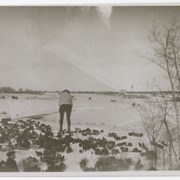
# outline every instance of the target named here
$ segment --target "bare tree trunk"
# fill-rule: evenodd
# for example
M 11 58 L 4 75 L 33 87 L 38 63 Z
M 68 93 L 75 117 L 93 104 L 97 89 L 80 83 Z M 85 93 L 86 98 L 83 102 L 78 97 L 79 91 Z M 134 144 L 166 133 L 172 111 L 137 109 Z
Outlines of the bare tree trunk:
M 165 154 L 164 149 L 162 150 L 163 154 L 163 169 L 166 170 L 166 165 Z
M 175 92 L 173 80 L 171 73 L 170 68 L 168 57 L 166 53 L 166 48 L 164 48 L 165 59 L 166 61 L 166 65 L 168 76 L 169 79 L 172 92 L 173 103 L 174 105 L 176 117 L 176 121 L 177 125 L 176 127 L 177 131 L 177 135 L 178 147 L 178 154 L 180 158 L 180 142 L 179 127 L 179 111 L 177 105 Z M 167 40 L 168 42 L 168 39 Z
M 173 139 L 168 125 L 166 119 L 166 113 L 165 111 L 165 115 L 163 120 L 167 133 L 169 137 L 169 170 L 171 170 L 172 166 L 172 151 L 173 151 L 175 158 L 177 164 L 180 169 L 180 166 L 177 155 L 175 151 L 173 143 Z
M 179 128 L 180 130 L 179 125 L 179 108 L 177 106 L 176 99 L 174 99 L 174 104 L 176 113 L 177 127 L 178 141 L 178 148 L 179 152 L 178 150 L 179 154 L 179 158 L 180 156 L 180 139 Z M 180 75 L 178 66 L 177 61 L 177 55 L 174 48 L 174 45 L 172 45 L 173 49 L 172 47 L 174 55 L 174 60 L 173 58 L 174 62 L 174 63 L 176 71 L 178 83 L 179 87 L 180 85 Z
M 169 163 L 168 162 L 169 168 L 167 169 L 171 170 L 172 166 L 172 139 L 170 131 L 166 121 L 166 114 L 163 120 L 168 136 L 169 144 L 169 150 L 168 161 Z

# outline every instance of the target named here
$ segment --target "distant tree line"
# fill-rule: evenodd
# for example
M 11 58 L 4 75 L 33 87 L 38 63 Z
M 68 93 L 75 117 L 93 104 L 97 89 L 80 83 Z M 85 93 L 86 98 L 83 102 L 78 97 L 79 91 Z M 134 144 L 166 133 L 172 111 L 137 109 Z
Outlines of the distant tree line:
M 16 90 L 10 87 L 1 87 L 0 89 L 0 93 L 15 93 L 16 91 Z
M 19 88 L 19 90 L 17 90 L 11 87 L 1 87 L 0 89 L 0 93 L 18 93 L 33 94 L 43 94 L 45 92 L 47 91 L 38 91 L 27 89 L 24 90 L 23 88 Z
M 117 94 L 117 92 L 111 91 L 71 91 L 71 93 L 76 93 L 80 94 L 78 93 L 89 94 L 99 94 L 108 95 L 112 95 Z

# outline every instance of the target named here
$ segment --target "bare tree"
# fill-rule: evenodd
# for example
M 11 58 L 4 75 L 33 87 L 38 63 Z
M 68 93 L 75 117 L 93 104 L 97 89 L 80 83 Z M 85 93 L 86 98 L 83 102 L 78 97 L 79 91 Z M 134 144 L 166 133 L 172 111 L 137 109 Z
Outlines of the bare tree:
M 149 149 L 154 152 L 155 156 L 152 158 L 151 159 L 151 167 L 155 167 L 157 168 L 158 152 L 160 148 L 160 151 L 163 147 L 163 145 L 158 144 L 162 141 L 161 137 L 161 133 L 160 132 L 162 128 L 163 124 L 163 123 L 161 120 L 161 118 L 159 112 L 158 112 L 156 107 L 156 103 L 151 101 L 148 101 L 144 106 L 140 107 L 139 111 L 140 113 L 143 126 L 148 138 L 150 146 L 147 151 L 148 153 Z
M 154 53 L 149 56 L 142 56 L 144 57 L 156 65 L 160 67 L 164 71 L 167 76 L 171 89 L 172 100 L 175 113 L 176 127 L 176 132 L 177 132 L 176 136 L 178 151 L 178 155 L 180 158 L 180 119 L 179 108 L 177 100 L 178 95 L 180 94 L 176 92 L 179 91 L 180 85 L 180 26 L 176 20 L 171 20 L 167 26 L 163 26 L 157 25 L 153 23 L 152 28 L 150 35 L 150 40 L 153 45 L 153 52 Z M 167 122 L 167 126 L 168 128 L 168 124 Z
M 155 167 L 158 159 L 163 163 L 164 170 L 166 167 L 166 162 L 168 162 L 168 169 L 170 170 L 175 167 L 174 166 L 174 165 L 179 168 L 180 168 L 179 160 L 175 147 L 176 137 L 178 136 L 175 136 L 177 132 L 173 133 L 174 131 L 174 124 L 170 118 L 172 116 L 170 115 L 172 107 L 168 105 L 167 100 L 166 100 L 162 97 L 161 96 L 161 100 L 151 100 L 153 101 L 148 100 L 144 106 L 140 107 L 139 111 L 140 113 L 144 129 L 146 133 L 150 143 L 151 148 L 156 155 L 157 153 L 157 159 L 152 159 L 152 166 Z
M 157 104 L 159 108 L 161 120 L 163 124 L 165 131 L 165 132 L 167 136 L 166 141 L 168 142 L 169 152 L 168 156 L 169 160 L 169 169 L 173 168 L 172 167 L 172 155 L 173 153 L 174 157 L 176 163 L 179 169 L 180 167 L 180 165 L 178 156 L 174 145 L 177 139 L 176 136 L 177 132 L 176 130 L 174 134 L 174 124 L 171 118 L 172 107 L 168 105 L 168 104 L 167 100 L 163 100 L 163 102 L 161 101 L 162 102 L 157 101 Z

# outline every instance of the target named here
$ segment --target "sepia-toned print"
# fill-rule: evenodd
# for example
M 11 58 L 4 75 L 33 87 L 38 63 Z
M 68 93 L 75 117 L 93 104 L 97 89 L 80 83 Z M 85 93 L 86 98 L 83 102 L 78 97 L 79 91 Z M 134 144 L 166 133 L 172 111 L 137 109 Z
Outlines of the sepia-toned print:
M 41 172 L 45 173 L 54 172 L 61 176 L 66 172 L 70 174 L 74 172 L 80 175 L 89 173 L 114 172 L 121 174 L 121 172 L 133 172 L 180 171 L 180 20 L 180 6 L 47 6 L 5 7 L 0 6 L 0 12 L 0 154 L 0 176 L 6 173 L 15 172 L 21 174 L 25 172 Z

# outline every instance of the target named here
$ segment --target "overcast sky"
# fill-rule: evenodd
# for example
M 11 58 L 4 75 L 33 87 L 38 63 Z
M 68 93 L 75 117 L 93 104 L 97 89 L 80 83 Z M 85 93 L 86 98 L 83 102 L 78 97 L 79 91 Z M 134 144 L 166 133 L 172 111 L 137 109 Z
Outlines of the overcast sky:
M 168 89 L 168 81 L 164 78 L 164 74 L 159 68 L 143 59 L 138 55 L 138 52 L 149 52 L 151 45 L 148 39 L 153 19 L 160 24 L 166 24 L 171 18 L 180 17 L 180 7 L 107 7 L 0 7 L 0 86 L 11 86 L 15 88 L 27 88 L 37 90 L 61 90 L 65 89 L 74 90 L 116 90 L 125 89 L 130 90 L 133 84 L 135 90 L 145 90 L 145 82 L 150 81 L 155 78 L 159 81 L 161 88 Z

